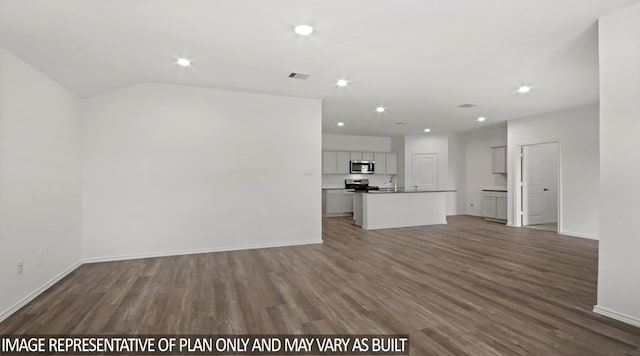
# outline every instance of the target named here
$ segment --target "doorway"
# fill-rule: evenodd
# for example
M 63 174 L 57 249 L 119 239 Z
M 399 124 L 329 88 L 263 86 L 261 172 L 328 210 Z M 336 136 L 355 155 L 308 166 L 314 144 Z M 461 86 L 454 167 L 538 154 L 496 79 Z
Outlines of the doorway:
M 558 143 L 553 143 L 538 144 L 522 146 L 522 162 L 521 166 L 522 170 L 522 225 L 527 227 L 550 231 L 558 232 L 559 212 L 559 181 L 558 158 Z
M 412 170 L 413 175 L 412 177 L 413 189 L 418 190 L 437 190 L 438 170 L 438 153 L 414 153 Z

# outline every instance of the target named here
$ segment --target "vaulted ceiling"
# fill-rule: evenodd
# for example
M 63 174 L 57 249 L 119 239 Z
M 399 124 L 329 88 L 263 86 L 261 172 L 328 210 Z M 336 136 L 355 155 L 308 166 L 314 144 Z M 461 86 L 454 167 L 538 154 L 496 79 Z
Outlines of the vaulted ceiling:
M 626 0 L 268 0 L 0 0 L 0 44 L 82 97 L 144 82 L 166 83 L 323 99 L 323 132 L 387 136 L 397 134 L 421 133 L 427 127 L 435 131 L 465 130 L 514 118 L 598 102 L 597 18 L 637 2 Z M 295 34 L 292 29 L 299 24 L 311 24 L 316 31 L 305 37 Z M 174 63 L 180 57 L 192 59 L 192 67 L 180 67 Z M 521 84 L 533 86 L 532 92 L 525 95 L 514 93 Z M 306 80 L 288 78 L 290 71 L 311 74 Z M 349 79 L 349 86 L 341 88 L 334 84 L 341 78 Z M 381 114 L 374 111 L 379 104 L 388 109 Z M 457 108 L 466 103 L 478 105 L 470 109 Z M 480 115 L 489 119 L 481 124 L 474 120 Z

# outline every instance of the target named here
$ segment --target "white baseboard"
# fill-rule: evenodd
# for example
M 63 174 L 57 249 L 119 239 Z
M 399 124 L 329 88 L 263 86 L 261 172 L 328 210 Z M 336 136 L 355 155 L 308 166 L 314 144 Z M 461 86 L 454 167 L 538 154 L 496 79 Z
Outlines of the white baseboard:
M 239 245 L 227 247 L 208 248 L 202 249 L 184 250 L 157 252 L 114 256 L 85 258 L 83 262 L 86 263 L 96 263 L 148 258 L 165 257 L 172 256 L 220 252 L 257 249 L 282 247 L 306 245 L 317 244 L 321 244 L 323 240 L 308 240 L 302 241 L 280 243 L 269 243 L 259 244 Z
M 596 236 L 593 236 L 580 233 L 571 232 L 569 231 L 564 230 L 557 233 L 564 235 L 575 237 L 583 238 L 588 239 L 594 240 L 598 240 L 600 239 Z
M 79 261 L 74 264 L 34 291 L 25 297 L 17 303 L 0 314 L 0 322 L 1 322 L 33 300 L 49 288 L 72 272 L 82 265 L 82 261 Z
M 477 214 L 469 211 L 467 210 L 463 210 L 465 211 L 459 212 L 461 213 L 457 215 L 461 215 L 477 217 L 484 217 L 480 214 Z
M 640 327 L 640 318 L 633 317 L 622 313 L 617 312 L 607 308 L 597 305 L 593 307 L 593 312 L 620 321 L 639 327 Z

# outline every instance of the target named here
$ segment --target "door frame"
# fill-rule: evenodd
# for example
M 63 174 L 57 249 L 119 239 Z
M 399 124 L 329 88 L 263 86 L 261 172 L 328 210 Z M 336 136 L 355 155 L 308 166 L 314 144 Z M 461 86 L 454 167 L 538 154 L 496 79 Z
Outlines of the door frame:
M 416 184 L 415 183 L 415 159 L 417 155 L 435 155 L 436 163 L 436 190 L 440 189 L 440 172 L 439 174 L 440 154 L 437 152 L 413 152 L 411 159 L 411 189 L 415 189 Z
M 523 150 L 524 146 L 530 146 L 555 143 L 557 146 L 557 197 L 558 208 L 557 217 L 557 233 L 561 233 L 563 231 L 562 222 L 562 189 L 563 183 L 562 160 L 562 146 L 560 140 L 548 140 L 550 141 L 545 141 L 522 144 L 515 145 L 515 154 L 513 160 L 513 170 L 510 171 L 514 174 L 513 187 L 513 197 L 512 212 L 514 217 L 513 226 L 518 227 L 523 227 L 523 187 L 522 181 L 523 179 Z

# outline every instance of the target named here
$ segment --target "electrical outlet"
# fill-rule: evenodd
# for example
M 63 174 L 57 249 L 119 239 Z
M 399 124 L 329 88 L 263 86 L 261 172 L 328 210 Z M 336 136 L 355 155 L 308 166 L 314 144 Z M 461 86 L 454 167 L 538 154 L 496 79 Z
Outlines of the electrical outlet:
M 17 274 L 20 275 L 24 272 L 24 263 L 22 262 L 18 262 L 17 265 Z
M 44 260 L 45 256 L 44 255 L 44 251 L 41 250 L 37 252 L 37 263 L 38 267 L 40 267 L 44 265 Z

